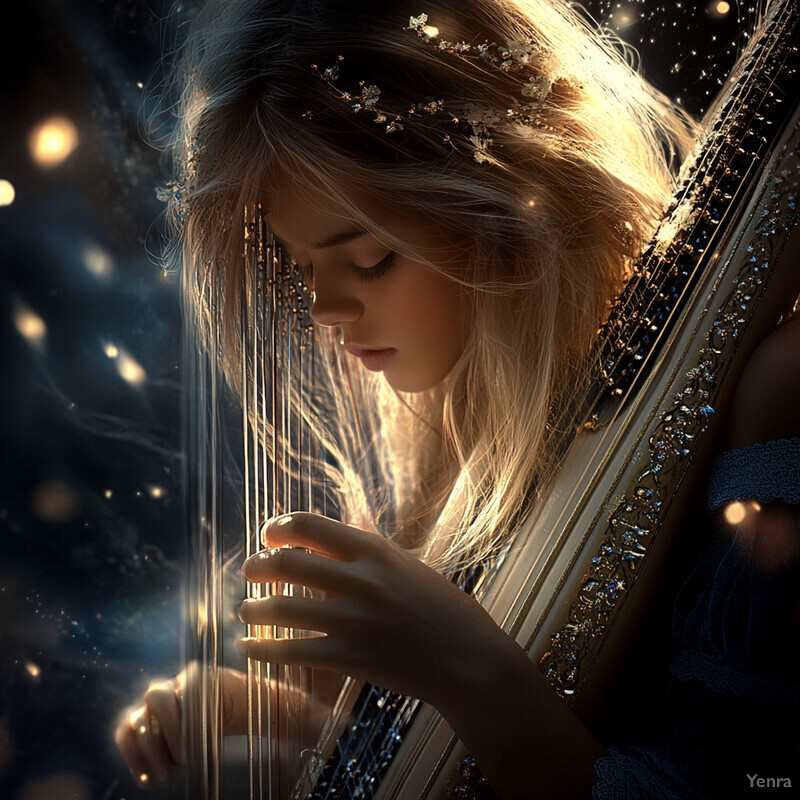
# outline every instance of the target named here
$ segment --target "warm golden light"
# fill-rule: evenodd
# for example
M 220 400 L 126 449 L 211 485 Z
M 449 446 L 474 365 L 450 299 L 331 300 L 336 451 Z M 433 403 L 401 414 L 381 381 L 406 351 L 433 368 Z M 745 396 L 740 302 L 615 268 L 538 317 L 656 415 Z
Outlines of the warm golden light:
M 163 487 L 155 485 L 152 485 L 147 487 L 149 493 L 151 497 L 155 498 L 159 498 L 163 497 L 166 493 Z
M 119 350 L 116 345 L 110 342 L 104 343 L 104 352 L 107 357 L 113 359 L 117 358 L 119 355 Z
M 730 4 L 724 1 L 716 3 L 716 9 L 717 13 L 721 15 L 725 15 L 729 13 L 730 9 Z
M 31 496 L 31 508 L 38 518 L 51 523 L 59 523 L 67 521 L 76 513 L 79 507 L 79 500 L 73 489 L 59 481 L 47 481 L 38 485 Z
M 121 350 L 117 357 L 117 369 L 121 377 L 129 383 L 136 385 L 141 385 L 146 381 L 147 377 L 146 372 L 134 358 Z
M 112 490 L 108 489 L 107 488 L 104 492 L 104 496 L 106 499 L 110 499 L 113 495 L 113 494 Z
M 99 278 L 104 278 L 111 274 L 113 267 L 113 261 L 109 253 L 96 244 L 89 244 L 84 248 L 83 257 L 85 267 L 89 273 Z
M 638 19 L 638 11 L 632 4 L 628 4 L 617 9 L 611 14 L 610 19 L 612 26 L 618 29 L 627 27 L 635 23 Z
M 30 676 L 35 679 L 39 677 L 41 673 L 41 669 L 38 665 L 31 661 L 27 661 L 25 665 L 27 671 Z
M 15 190 L 13 184 L 9 181 L 5 179 L 0 179 L 0 206 L 9 206 L 14 202 L 15 196 Z
M 43 167 L 54 167 L 62 164 L 78 146 L 78 132 L 72 121 L 65 117 L 52 117 L 42 122 L 33 129 L 30 135 L 29 144 L 32 157 L 37 164 Z
M 727 505 L 724 511 L 725 520 L 732 525 L 738 525 L 743 521 L 746 515 L 746 508 L 744 504 L 737 501 Z
M 19 301 L 14 313 L 13 323 L 17 330 L 30 344 L 38 346 L 42 344 L 47 332 L 47 328 L 43 319 L 27 306 Z
M 433 38 L 437 37 L 439 34 L 439 29 L 434 26 L 424 26 L 423 31 L 426 36 Z

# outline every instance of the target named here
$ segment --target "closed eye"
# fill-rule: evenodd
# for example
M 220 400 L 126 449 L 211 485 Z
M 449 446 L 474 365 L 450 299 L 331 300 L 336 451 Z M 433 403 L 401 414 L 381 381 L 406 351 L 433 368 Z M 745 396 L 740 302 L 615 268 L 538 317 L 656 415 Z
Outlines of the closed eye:
M 354 265 L 357 278 L 362 281 L 369 282 L 377 280 L 387 273 L 395 265 L 396 252 L 391 251 L 380 261 L 374 265 L 369 267 L 362 267 Z

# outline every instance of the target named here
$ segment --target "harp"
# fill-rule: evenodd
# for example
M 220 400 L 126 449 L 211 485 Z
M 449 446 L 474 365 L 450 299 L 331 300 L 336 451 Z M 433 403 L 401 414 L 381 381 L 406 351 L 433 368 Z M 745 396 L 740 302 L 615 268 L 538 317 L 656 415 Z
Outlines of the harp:
M 657 584 L 690 494 L 702 481 L 733 385 L 750 352 L 800 292 L 797 192 L 800 169 L 800 84 L 797 73 L 798 15 L 792 3 L 775 2 L 707 117 L 697 154 L 685 165 L 681 186 L 604 330 L 602 364 L 582 431 L 572 442 L 540 508 L 521 524 L 501 559 L 482 577 L 480 601 L 534 658 L 557 691 L 587 720 L 595 713 L 647 598 Z M 200 665 L 186 692 L 187 732 L 194 766 L 189 777 L 190 797 L 327 798 L 442 798 L 460 783 L 459 766 L 467 755 L 435 708 L 348 679 L 321 692 L 320 677 L 300 669 L 248 664 L 249 733 L 237 741 L 223 741 L 222 673 L 241 628 L 231 610 L 244 585 L 228 571 L 226 537 L 239 537 L 243 522 L 248 535 L 242 555 L 258 548 L 260 523 L 275 513 L 292 510 L 326 511 L 325 463 L 293 410 L 311 401 L 316 357 L 302 278 L 266 234 L 257 207 L 246 218 L 245 257 L 250 260 L 251 296 L 261 298 L 245 311 L 249 324 L 242 332 L 241 408 L 225 400 L 220 364 L 221 339 L 209 341 L 201 354 L 194 348 L 189 323 L 187 443 L 187 518 L 190 561 L 187 658 Z M 327 692 L 327 711 L 309 734 L 299 722 L 298 704 Z M 297 587 L 271 586 L 253 591 L 301 592 Z M 244 496 L 243 504 L 227 503 L 226 492 Z M 208 308 L 214 313 L 213 287 L 208 287 Z M 294 632 L 273 629 L 265 635 L 280 637 Z

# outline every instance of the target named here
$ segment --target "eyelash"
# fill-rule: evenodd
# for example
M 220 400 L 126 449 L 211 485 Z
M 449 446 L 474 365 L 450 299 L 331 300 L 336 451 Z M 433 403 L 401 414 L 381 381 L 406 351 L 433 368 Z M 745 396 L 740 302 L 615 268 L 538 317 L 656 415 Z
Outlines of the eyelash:
M 394 265 L 396 254 L 395 252 L 391 252 L 376 264 L 368 268 L 355 267 L 356 277 L 360 280 L 366 282 L 376 281 L 388 272 Z
M 364 282 L 369 282 L 376 281 L 388 272 L 394 266 L 396 254 L 395 252 L 391 252 L 376 264 L 371 267 L 363 267 L 353 266 L 357 279 Z M 313 267 L 310 265 L 306 266 L 298 265 L 302 273 L 304 281 L 308 284 L 313 285 Z

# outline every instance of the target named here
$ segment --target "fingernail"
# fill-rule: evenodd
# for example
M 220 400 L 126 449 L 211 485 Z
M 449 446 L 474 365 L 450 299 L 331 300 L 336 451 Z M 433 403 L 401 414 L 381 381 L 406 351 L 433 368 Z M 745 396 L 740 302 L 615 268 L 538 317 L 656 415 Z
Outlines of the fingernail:
M 263 544 L 268 545 L 268 533 L 271 528 L 285 525 L 290 523 L 292 519 L 292 513 L 287 513 L 272 518 L 266 521 L 262 527 L 261 532 L 261 540 Z

